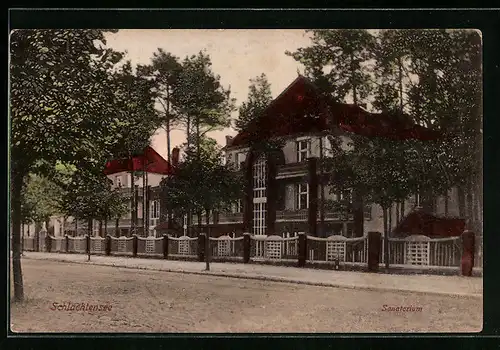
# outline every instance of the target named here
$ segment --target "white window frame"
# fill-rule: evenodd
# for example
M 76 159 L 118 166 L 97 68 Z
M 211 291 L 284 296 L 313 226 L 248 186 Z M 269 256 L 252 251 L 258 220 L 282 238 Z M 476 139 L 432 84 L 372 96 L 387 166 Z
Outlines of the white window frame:
M 253 196 L 254 194 L 253 203 L 253 233 L 257 235 L 262 235 L 266 233 L 267 225 L 266 226 L 267 204 L 267 161 L 264 155 L 260 155 L 253 165 Z
M 235 154 L 235 158 L 236 168 L 237 170 L 241 170 L 242 169 L 241 164 L 245 159 L 246 158 L 246 153 L 244 152 L 238 152 Z M 241 159 L 240 161 L 240 156 L 244 159 Z
M 295 143 L 296 147 L 296 152 L 297 162 L 301 162 L 306 161 L 309 156 L 310 158 L 311 150 L 311 140 L 308 138 L 304 138 L 302 139 L 297 139 Z M 304 148 L 303 146 L 305 143 L 306 147 Z
M 115 178 L 115 186 L 118 187 L 122 187 L 122 176 L 120 175 L 116 175 Z
M 297 183 L 295 187 L 296 191 L 296 210 L 308 209 L 309 207 L 309 188 L 307 183 Z M 305 195 L 306 199 L 305 203 L 302 202 L 302 196 Z
M 150 219 L 159 219 L 160 217 L 160 204 L 159 200 L 152 200 L 150 204 Z
M 242 213 L 243 211 L 243 203 L 242 199 L 238 199 L 233 205 L 233 207 L 232 205 L 233 213 Z

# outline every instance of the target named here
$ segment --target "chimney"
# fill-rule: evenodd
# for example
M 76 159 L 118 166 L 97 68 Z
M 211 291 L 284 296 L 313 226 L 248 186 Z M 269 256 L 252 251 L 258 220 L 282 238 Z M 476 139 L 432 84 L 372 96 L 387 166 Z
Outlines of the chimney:
M 171 164 L 173 167 L 177 167 L 178 166 L 179 158 L 179 153 L 180 151 L 178 147 L 174 147 L 176 148 L 173 148 L 172 153 Z
M 233 137 L 228 135 L 225 136 L 226 140 L 226 146 L 228 146 L 232 143 Z

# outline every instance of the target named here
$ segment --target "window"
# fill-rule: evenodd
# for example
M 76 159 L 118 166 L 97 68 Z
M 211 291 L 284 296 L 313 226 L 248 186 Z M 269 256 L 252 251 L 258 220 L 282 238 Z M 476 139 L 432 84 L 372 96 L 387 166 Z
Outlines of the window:
M 122 185 L 122 180 L 121 176 L 117 175 L 119 176 L 115 176 L 115 186 L 117 187 L 121 187 Z
M 310 144 L 309 140 L 302 140 L 296 142 L 297 160 L 297 162 L 302 162 L 306 160 L 309 157 L 310 153 Z
M 246 158 L 246 154 L 241 152 L 239 153 L 237 153 L 235 157 L 235 165 L 237 170 L 241 170 L 243 166 L 243 164 L 241 163 L 245 162 Z
M 352 190 L 348 189 L 337 193 L 334 195 L 334 200 L 337 201 L 345 201 L 349 203 L 352 203 Z
M 226 164 L 232 164 L 233 162 L 233 154 L 231 153 L 227 153 L 226 156 Z
M 241 199 L 240 199 L 236 201 L 237 202 L 233 204 L 233 213 L 239 213 L 243 212 L 243 204 Z
M 253 233 L 257 235 L 261 235 L 266 233 L 267 202 L 267 185 L 266 181 L 267 171 L 267 166 L 266 159 L 262 154 L 253 165 Z
M 296 209 L 298 210 L 303 209 L 307 209 L 309 204 L 309 197 L 308 184 L 297 184 L 296 187 Z
M 150 206 L 150 218 L 153 219 L 159 219 L 160 215 L 160 209 L 159 200 L 152 200 Z

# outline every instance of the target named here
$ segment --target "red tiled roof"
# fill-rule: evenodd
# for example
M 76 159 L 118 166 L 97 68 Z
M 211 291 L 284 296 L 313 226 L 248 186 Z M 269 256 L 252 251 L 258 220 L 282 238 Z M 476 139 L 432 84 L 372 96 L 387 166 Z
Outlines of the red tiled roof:
M 371 113 L 356 105 L 352 104 L 337 103 L 322 97 L 315 86 L 305 77 L 299 76 L 266 108 L 262 115 L 251 123 L 246 130 L 239 133 L 232 141 L 230 146 L 240 146 L 252 141 L 301 133 L 328 130 L 337 127 L 345 131 L 369 137 L 385 137 L 393 139 L 412 139 L 431 140 L 441 137 L 440 132 L 423 127 L 410 122 L 408 116 L 397 116 L 384 113 Z M 306 113 L 317 117 L 303 115 Z
M 151 147 L 149 146 L 144 149 L 142 154 L 133 156 L 132 158 L 126 159 L 117 159 L 107 162 L 105 166 L 104 172 L 107 176 L 116 173 L 130 171 L 144 171 L 158 174 L 169 175 L 173 173 L 173 167 L 159 154 Z

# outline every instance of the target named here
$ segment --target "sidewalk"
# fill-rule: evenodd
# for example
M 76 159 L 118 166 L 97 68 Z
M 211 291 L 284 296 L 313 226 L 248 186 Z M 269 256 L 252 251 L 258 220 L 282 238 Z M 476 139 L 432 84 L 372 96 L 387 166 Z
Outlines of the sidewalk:
M 72 254 L 25 252 L 22 259 L 46 260 L 106 266 L 141 269 L 215 276 L 264 280 L 343 288 L 388 291 L 410 292 L 451 296 L 482 297 L 483 293 L 483 279 L 476 277 L 423 275 L 401 275 L 344 271 L 321 270 L 302 268 L 236 263 L 210 263 L 210 271 L 204 271 L 205 262 L 194 262 L 105 256 L 91 256 L 91 261 L 87 263 L 87 255 L 79 254 Z

